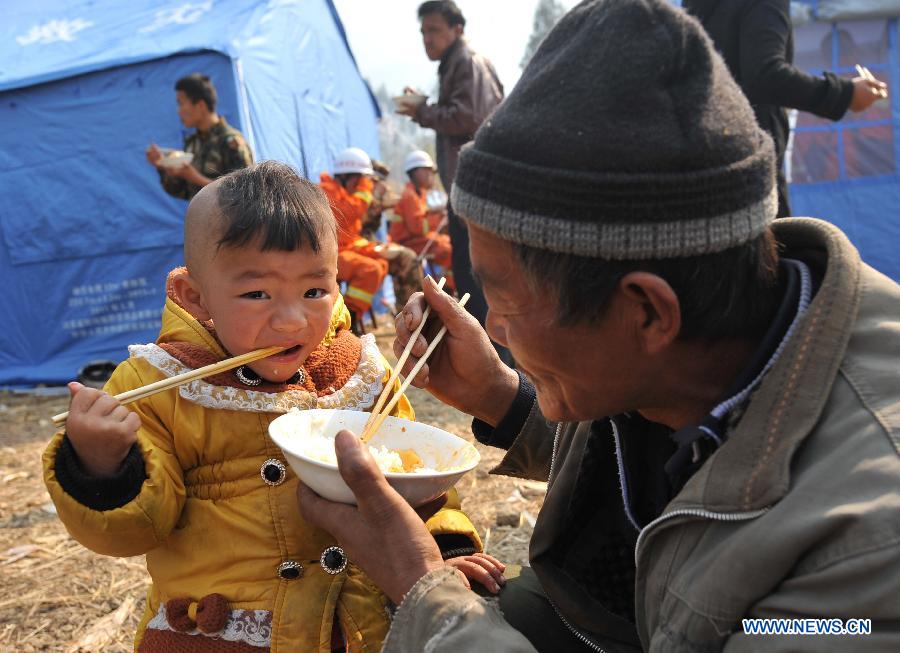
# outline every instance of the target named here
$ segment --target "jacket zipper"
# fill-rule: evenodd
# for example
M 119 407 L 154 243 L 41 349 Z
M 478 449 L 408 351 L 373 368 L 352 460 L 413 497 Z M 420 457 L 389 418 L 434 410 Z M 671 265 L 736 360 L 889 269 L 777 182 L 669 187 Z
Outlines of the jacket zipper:
M 552 481 L 555 464 L 559 437 L 560 437 L 563 426 L 562 422 L 558 423 L 554 439 L 552 451 L 551 458 L 550 470 L 548 478 L 548 492 L 549 490 L 549 483 Z
M 690 516 L 718 521 L 733 522 L 754 519 L 766 513 L 770 508 L 766 507 L 758 510 L 740 513 L 718 513 L 702 509 L 687 508 L 679 509 L 659 516 L 644 527 L 640 532 L 635 545 L 635 563 L 637 567 L 638 553 L 641 544 L 649 530 L 667 519 L 683 516 Z M 599 653 L 606 653 L 603 649 L 590 638 L 569 623 L 552 600 L 547 596 L 548 601 L 554 609 L 560 619 L 570 632 L 586 646 Z M 564 423 L 559 423 L 557 427 L 553 445 L 548 483 L 552 481 L 556 461 L 558 442 Z
M 718 513 L 703 509 L 695 508 L 687 508 L 677 509 L 665 514 L 661 515 L 646 525 L 639 533 L 635 546 L 635 561 L 636 567 L 638 560 L 638 554 L 641 544 L 649 530 L 662 522 L 675 517 L 684 516 L 689 516 L 717 521 L 732 522 L 742 521 L 754 519 L 762 515 L 768 511 L 770 507 L 766 507 L 753 511 L 738 513 Z
M 570 624 L 550 597 L 548 595 L 546 598 L 562 622 L 573 635 L 587 647 L 599 653 L 606 653 L 604 649 L 597 644 L 590 638 L 575 627 Z M 556 432 L 554 438 L 548 482 L 548 492 L 549 490 L 549 485 L 553 478 L 557 452 L 558 442 L 564 424 L 561 421 L 557 426 Z
M 606 653 L 605 650 L 590 638 L 568 622 L 556 605 L 549 597 L 547 597 L 548 601 L 554 609 L 562 622 L 576 638 L 589 648 L 599 653 Z

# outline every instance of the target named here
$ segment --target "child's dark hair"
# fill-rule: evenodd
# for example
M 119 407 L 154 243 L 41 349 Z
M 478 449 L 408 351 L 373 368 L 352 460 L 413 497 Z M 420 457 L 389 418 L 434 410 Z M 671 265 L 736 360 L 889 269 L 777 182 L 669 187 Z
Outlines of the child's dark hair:
M 205 102 L 209 111 L 214 112 L 217 104 L 217 94 L 214 86 L 209 77 L 198 73 L 194 73 L 178 79 L 175 85 L 175 90 L 182 92 L 195 104 L 201 100 Z
M 288 165 L 273 161 L 264 161 L 223 176 L 217 189 L 217 200 L 224 219 L 222 235 L 218 242 L 219 247 L 241 247 L 260 239 L 262 251 L 271 250 L 293 251 L 307 244 L 317 254 L 324 239 L 336 240 L 336 224 L 327 198 L 318 186 L 301 177 Z

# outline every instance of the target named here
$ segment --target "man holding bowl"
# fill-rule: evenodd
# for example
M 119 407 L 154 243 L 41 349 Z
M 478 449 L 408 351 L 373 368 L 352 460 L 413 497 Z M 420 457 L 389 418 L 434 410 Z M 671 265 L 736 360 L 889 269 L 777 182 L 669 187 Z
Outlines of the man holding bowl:
M 342 432 L 335 443 L 341 470 L 360 507 L 333 504 L 300 487 L 301 513 L 336 536 L 349 555 L 398 605 L 384 651 L 571 651 L 900 651 L 900 382 L 900 287 L 863 263 L 847 237 L 828 222 L 806 218 L 773 221 L 777 208 L 773 145 L 697 21 L 662 0 L 593 0 L 575 7 L 548 35 L 514 90 L 461 155 L 452 201 L 469 228 L 472 260 L 488 301 L 487 334 L 513 352 L 520 372 L 503 367 L 477 323 L 428 281 L 397 318 L 396 352 L 405 345 L 428 303 L 449 331 L 415 381 L 442 401 L 474 416 L 473 433 L 484 443 L 509 450 L 495 473 L 550 481 L 528 551 L 531 567 L 505 583 L 498 606 L 473 595 L 441 559 L 416 513 L 391 490 L 353 434 Z M 812 637 L 751 634 L 754 619 L 786 618 L 789 634 L 818 619 L 835 629 Z M 870 634 L 853 636 L 853 618 Z M 412 351 L 422 356 L 426 337 Z
M 477 129 L 503 99 L 503 87 L 493 66 L 488 59 L 474 51 L 464 36 L 466 21 L 462 12 L 453 0 L 430 0 L 419 5 L 418 13 L 425 52 L 431 61 L 439 61 L 439 96 L 436 103 L 425 103 L 425 96 L 411 88 L 406 89 L 408 101 L 398 97 L 398 113 L 409 116 L 422 127 L 433 129 L 436 133 L 436 153 L 438 172 L 445 190 L 449 193 L 455 176 L 460 148 L 472 139 Z M 457 289 L 462 294 L 469 291 L 471 298 L 469 310 L 483 324 L 487 309 L 482 292 L 472 277 L 465 226 L 456 215 L 451 204 L 449 208 L 448 228 L 452 246 L 452 265 Z M 506 351 L 501 349 L 501 355 L 511 362 Z

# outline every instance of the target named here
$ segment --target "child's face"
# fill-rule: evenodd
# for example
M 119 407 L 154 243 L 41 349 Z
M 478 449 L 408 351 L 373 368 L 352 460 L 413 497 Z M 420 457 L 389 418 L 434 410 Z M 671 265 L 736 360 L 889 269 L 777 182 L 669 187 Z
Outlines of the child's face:
M 339 291 L 336 279 L 337 269 L 337 243 L 323 238 L 317 254 L 308 245 L 294 251 L 261 251 L 254 245 L 239 248 L 225 247 L 219 249 L 204 271 L 200 291 L 203 307 L 213 321 L 218 338 L 232 356 L 271 346 L 289 347 L 288 351 L 251 363 L 250 367 L 267 381 L 282 382 L 294 375 L 309 355 L 326 336 L 330 323 L 333 306 Z

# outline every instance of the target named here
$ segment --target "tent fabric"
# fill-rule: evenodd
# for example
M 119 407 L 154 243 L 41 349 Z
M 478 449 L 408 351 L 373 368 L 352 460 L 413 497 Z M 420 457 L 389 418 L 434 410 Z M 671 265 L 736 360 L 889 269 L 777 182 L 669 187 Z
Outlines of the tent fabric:
M 211 1 L 134 0 L 125 4 L 111 0 L 49 0 L 29 4 L 0 0 L 0 125 L 0 192 L 0 271 L 9 290 L 0 301 L 6 323 L 0 333 L 0 387 L 57 384 L 73 379 L 81 366 L 93 359 L 123 360 L 129 343 L 152 341 L 158 331 L 166 272 L 181 263 L 182 221 L 186 204 L 162 191 L 155 170 L 145 162 L 144 150 L 150 142 L 178 148 L 185 133 L 177 118 L 173 85 L 179 77 L 197 71 L 210 75 L 218 90 L 220 114 L 245 134 L 257 160 L 274 159 L 288 162 L 311 180 L 330 167 L 333 156 L 348 145 L 358 146 L 377 156 L 377 107 L 356 66 L 334 7 L 329 0 Z
M 894 209 L 900 201 L 900 52 L 898 48 L 898 18 L 869 18 L 864 20 L 816 21 L 795 27 L 795 65 L 816 75 L 828 70 L 847 77 L 856 77 L 856 64 L 864 65 L 877 77 L 891 85 L 891 98 L 879 101 L 863 113 L 848 112 L 841 121 L 834 122 L 801 112 L 794 114 L 795 125 L 786 161 L 793 215 L 823 218 L 839 226 L 850 238 L 866 262 L 895 280 L 900 281 L 900 259 L 895 252 L 900 239 L 900 215 Z M 815 14 L 821 18 L 825 1 L 808 2 Z M 874 3 L 862 1 L 855 3 L 846 0 L 845 5 L 855 5 L 860 11 Z M 894 6 L 894 15 L 900 14 L 900 6 Z
M 795 28 L 814 20 L 822 21 L 857 20 L 873 18 L 890 18 L 900 16 L 900 4 L 895 0 L 791 0 L 790 5 L 792 23 Z
M 900 12 L 897 0 L 817 0 L 816 15 L 819 20 L 824 21 L 850 20 L 872 18 L 887 18 L 897 16 Z

